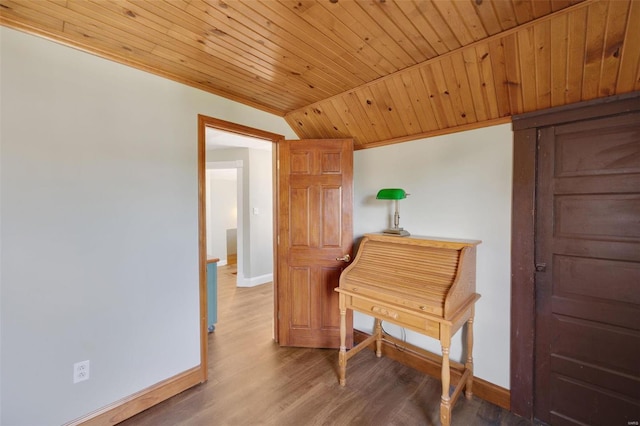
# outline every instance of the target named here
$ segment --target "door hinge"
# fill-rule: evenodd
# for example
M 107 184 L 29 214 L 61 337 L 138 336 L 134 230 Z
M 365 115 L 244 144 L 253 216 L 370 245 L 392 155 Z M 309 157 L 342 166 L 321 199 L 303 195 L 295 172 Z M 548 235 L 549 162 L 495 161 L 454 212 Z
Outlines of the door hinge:
M 546 263 L 536 263 L 535 266 L 536 271 L 539 272 L 545 272 L 547 267 Z

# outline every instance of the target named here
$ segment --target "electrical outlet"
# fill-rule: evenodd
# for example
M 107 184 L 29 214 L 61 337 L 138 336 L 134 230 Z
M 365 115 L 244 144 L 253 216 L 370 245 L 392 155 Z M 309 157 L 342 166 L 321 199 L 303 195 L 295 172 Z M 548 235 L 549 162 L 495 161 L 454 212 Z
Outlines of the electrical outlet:
M 73 367 L 73 384 L 90 379 L 90 361 L 88 360 L 75 363 Z

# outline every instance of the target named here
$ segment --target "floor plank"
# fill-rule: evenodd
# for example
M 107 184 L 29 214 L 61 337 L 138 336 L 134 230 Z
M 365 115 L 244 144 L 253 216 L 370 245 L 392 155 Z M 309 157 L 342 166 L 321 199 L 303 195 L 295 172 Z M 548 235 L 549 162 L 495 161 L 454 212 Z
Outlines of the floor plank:
M 387 358 L 376 358 L 372 351 L 365 350 L 349 361 L 346 387 L 339 387 L 337 380 L 337 351 L 324 349 L 280 348 L 273 340 L 273 288 L 271 283 L 251 288 L 236 288 L 235 264 L 218 268 L 218 323 L 214 332 L 209 334 L 209 382 L 186 391 L 123 422 L 122 426 L 292 425 L 378 425 L 439 426 L 440 381 Z M 467 401 L 463 396 L 455 405 L 452 415 L 452 426 L 479 425 L 523 426 L 531 423 L 477 397 Z

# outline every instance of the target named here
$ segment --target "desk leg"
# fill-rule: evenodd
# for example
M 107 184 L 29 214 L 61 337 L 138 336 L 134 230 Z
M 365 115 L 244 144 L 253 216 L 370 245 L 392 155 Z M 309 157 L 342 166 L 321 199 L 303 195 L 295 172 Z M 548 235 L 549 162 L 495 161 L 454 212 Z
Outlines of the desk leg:
M 450 366 L 449 359 L 450 337 L 445 331 L 446 336 L 442 336 L 441 344 L 442 346 L 442 369 L 441 373 L 442 383 L 442 392 L 440 410 L 440 418 L 442 426 L 450 426 L 451 403 L 449 390 L 450 386 Z
M 346 302 L 344 294 L 339 294 L 340 325 L 340 338 L 339 361 L 339 383 L 342 387 L 346 385 L 346 365 L 347 361 L 346 356 Z
M 473 380 L 473 358 L 472 354 L 473 352 L 473 331 L 474 311 L 472 307 L 471 315 L 467 322 L 467 359 L 465 364 L 465 368 L 470 371 L 466 384 L 465 389 L 465 395 L 467 399 L 471 399 L 473 394 L 472 390 Z
M 376 355 L 379 359 L 382 355 L 382 331 L 381 320 L 377 318 L 375 318 L 374 325 L 374 331 L 376 335 Z

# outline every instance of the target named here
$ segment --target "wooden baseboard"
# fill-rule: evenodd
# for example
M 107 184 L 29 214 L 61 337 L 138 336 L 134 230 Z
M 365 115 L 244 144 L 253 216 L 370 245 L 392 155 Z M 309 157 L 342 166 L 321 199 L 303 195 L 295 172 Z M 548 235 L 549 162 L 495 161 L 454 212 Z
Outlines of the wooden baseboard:
M 382 347 L 383 355 L 400 363 L 439 379 L 441 378 L 441 372 L 442 360 L 440 356 L 410 344 L 404 343 L 401 347 L 385 340 Z M 477 397 L 492 403 L 505 409 L 510 410 L 510 391 L 506 389 L 476 377 L 473 378 L 473 394 Z M 462 375 L 461 365 L 458 363 L 451 362 L 451 384 L 456 386 Z M 354 344 L 362 342 L 371 335 L 358 330 L 354 330 Z M 375 350 L 375 342 L 369 345 L 370 349 Z
M 87 426 L 95 426 L 114 425 L 123 421 L 177 394 L 198 384 L 202 383 L 202 371 L 200 365 L 149 387 L 75 420 L 65 424 L 65 426 L 74 426 L 78 425 Z

